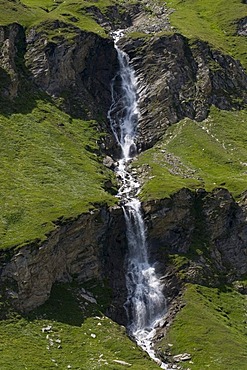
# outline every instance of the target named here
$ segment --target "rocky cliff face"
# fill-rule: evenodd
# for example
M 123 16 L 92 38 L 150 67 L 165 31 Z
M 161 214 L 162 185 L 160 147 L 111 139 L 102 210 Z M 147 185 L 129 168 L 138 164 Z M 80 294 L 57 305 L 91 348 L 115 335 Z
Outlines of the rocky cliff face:
M 80 283 L 93 279 L 105 281 L 112 290 L 112 305 L 109 309 L 113 316 L 123 323 L 125 319 L 122 307 L 125 295 L 124 258 L 126 251 L 126 246 L 122 208 L 107 209 L 103 208 L 80 216 L 75 220 L 58 226 L 57 230 L 51 233 L 46 241 L 40 245 L 34 243 L 14 251 L 9 251 L 7 260 L 5 253 L 1 253 L 1 280 L 13 305 L 22 311 L 29 311 L 45 302 L 49 296 L 52 286 L 56 282 L 70 282 L 74 280 Z
M 202 189 L 195 192 L 183 189 L 169 199 L 147 202 L 143 204 L 144 213 L 148 232 L 148 240 L 151 260 L 156 263 L 156 267 L 164 282 L 164 292 L 169 304 L 176 312 L 176 302 L 184 282 L 194 282 L 209 286 L 216 286 L 222 283 L 230 283 L 247 273 L 247 246 L 246 199 L 244 198 L 241 204 L 236 203 L 227 190 L 221 188 L 209 193 Z M 70 282 L 74 280 L 80 283 L 95 279 L 106 282 L 112 290 L 112 303 L 108 310 L 108 315 L 121 324 L 126 324 L 126 316 L 123 306 L 126 299 L 125 272 L 125 259 L 127 248 L 124 217 L 121 208 L 106 208 L 82 215 L 77 219 L 58 226 L 57 230 L 50 235 L 47 241 L 40 245 L 32 244 L 8 253 L 8 259 L 3 252 L 1 258 L 2 262 L 1 279 L 14 305 L 22 311 L 28 311 L 33 309 L 46 301 L 55 282 Z M 182 258 L 182 264 L 175 261 Z
M 180 34 L 174 34 L 157 37 L 148 36 L 143 38 L 133 39 L 128 38 L 122 43 L 125 50 L 130 56 L 139 81 L 139 90 L 141 117 L 139 128 L 139 146 L 143 149 L 150 147 L 163 135 L 168 126 L 186 117 L 200 121 L 206 118 L 210 107 L 212 104 L 221 109 L 229 110 L 234 109 L 241 109 L 247 103 L 247 77 L 240 63 L 229 56 L 212 49 L 207 43 L 200 41 L 191 42 Z
M 22 47 L 25 36 L 24 30 L 20 25 L 16 24 L 12 24 L 8 26 L 1 26 L 0 29 L 0 78 L 1 82 L 0 91 L 0 97 L 5 98 L 14 99 L 18 93 L 20 82 L 20 66 L 18 59 L 23 56 L 24 48 Z
M 116 54 L 112 40 L 99 37 L 96 33 L 83 32 L 77 28 L 66 24 L 57 21 L 48 25 L 49 27 L 49 32 L 54 32 L 59 29 L 59 34 L 51 39 L 49 39 L 49 34 L 45 30 L 31 29 L 27 35 L 27 51 L 25 55 L 26 65 L 31 75 L 33 82 L 40 88 L 53 97 L 59 97 L 63 99 L 65 108 L 72 116 L 76 115 L 94 118 L 97 114 L 106 115 L 108 109 L 111 102 L 111 93 L 110 88 L 112 78 L 115 76 L 118 66 Z
M 179 294 L 183 280 L 205 284 L 218 285 L 222 280 L 230 282 L 247 272 L 247 242 L 246 199 L 237 204 L 227 190 L 217 189 L 211 193 L 201 190 L 194 192 L 183 189 L 170 198 L 146 203 L 143 207 L 147 224 L 151 260 L 158 261 L 157 269 L 164 279 L 164 289 L 170 305 Z M 166 35 L 158 37 L 148 35 L 138 39 L 124 39 L 123 46 L 130 56 L 138 78 L 141 116 L 139 132 L 139 147 L 143 149 L 150 147 L 163 135 L 167 127 L 185 117 L 201 120 L 206 118 L 210 105 L 214 104 L 221 109 L 241 109 L 247 102 L 247 78 L 239 62 L 211 48 L 203 41 L 192 42 L 178 34 Z M 25 31 L 23 27 L 15 24 L 0 28 L 0 76 L 3 83 L 0 89 L 1 98 L 10 101 L 21 95 L 21 82 L 25 80 L 33 88 L 58 102 L 73 116 L 93 118 L 101 114 L 105 117 L 111 102 L 110 84 L 118 68 L 116 52 L 112 40 L 67 25 L 59 21 L 47 23 L 47 31 L 38 27 Z M 28 311 L 45 302 L 49 295 L 53 284 L 58 281 L 69 282 L 74 279 L 80 283 L 91 279 L 106 280 L 113 292 L 112 303 L 107 314 L 123 325 L 126 321 L 123 305 L 126 297 L 125 276 L 125 257 L 127 249 L 125 234 L 125 225 L 121 208 L 108 209 L 104 208 L 82 215 L 75 220 L 60 225 L 41 246 L 34 243 L 1 255 L 1 279 L 14 305 L 22 311 Z M 120 24 L 130 26 L 141 8 L 133 6 L 131 18 L 124 16 L 114 6 L 112 16 L 99 13 L 98 8 L 87 8 L 101 23 L 113 28 L 114 13 Z M 176 268 L 176 256 L 184 258 L 182 265 Z M 141 23 L 142 14 L 134 20 Z
M 244 196 L 241 203 L 236 203 L 230 194 L 226 189 L 215 189 L 211 194 L 202 189 L 193 192 L 187 189 L 183 189 L 168 199 L 144 204 L 144 208 L 148 230 L 150 250 L 150 254 L 153 261 L 159 261 L 159 268 L 162 274 L 168 275 L 164 281 L 168 297 L 172 297 L 178 291 L 174 285 L 174 275 L 170 274 L 172 265 L 178 256 L 185 257 L 180 267 L 184 281 L 205 284 L 209 286 L 216 286 L 222 283 L 230 283 L 247 273 L 247 246 L 246 200 Z
M 132 20 L 134 15 L 139 13 L 141 8 L 141 4 L 130 4 L 126 3 L 124 7 L 121 4 L 109 6 L 103 13 L 97 6 L 90 6 L 86 8 L 86 12 L 92 16 L 96 21 L 98 23 L 103 27 L 109 31 L 123 29 L 132 25 Z
M 111 39 L 99 37 L 96 33 L 85 32 L 76 27 L 58 21 L 54 21 L 26 31 L 18 23 L 0 27 L 0 50 L 1 56 L 0 60 L 2 88 L 1 93 L 3 98 L 14 98 L 21 95 L 24 81 L 30 91 L 39 89 L 57 101 L 64 109 L 74 117 L 95 118 L 105 116 L 111 103 L 111 82 L 118 68 L 117 56 Z

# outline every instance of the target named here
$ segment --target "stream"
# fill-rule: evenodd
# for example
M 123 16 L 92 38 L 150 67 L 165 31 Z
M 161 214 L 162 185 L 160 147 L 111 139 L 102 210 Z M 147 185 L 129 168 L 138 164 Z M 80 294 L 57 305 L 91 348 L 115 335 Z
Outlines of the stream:
M 129 334 L 137 343 L 153 359 L 159 364 L 162 369 L 168 369 L 168 365 L 162 362 L 156 357 L 152 345 L 152 340 L 155 334 L 155 328 L 166 313 L 166 300 L 162 292 L 162 285 L 158 276 L 156 275 L 154 266 L 149 263 L 147 239 L 145 226 L 141 208 L 141 204 L 137 196 L 141 186 L 128 169 L 128 165 L 137 152 L 135 141 L 137 133 L 137 128 L 139 116 L 138 99 L 136 90 L 137 82 L 134 71 L 130 64 L 128 55 L 117 46 L 117 42 L 121 36 L 121 30 L 113 34 L 114 40 L 119 62 L 119 71 L 112 83 L 112 104 L 108 113 L 108 117 L 111 127 L 113 133 L 117 142 L 121 149 L 121 155 L 118 161 L 118 165 L 115 170 L 121 184 L 117 196 L 121 203 L 125 218 L 128 247 L 128 252 L 126 264 L 126 275 L 127 299 L 124 306 L 127 314 L 128 320 L 127 330 Z

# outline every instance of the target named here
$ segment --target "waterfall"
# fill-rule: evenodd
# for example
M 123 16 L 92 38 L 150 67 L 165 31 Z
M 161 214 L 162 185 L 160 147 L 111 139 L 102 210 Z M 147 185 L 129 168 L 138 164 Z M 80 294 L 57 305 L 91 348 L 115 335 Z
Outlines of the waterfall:
M 121 201 L 126 223 L 128 250 L 126 273 L 127 299 L 125 303 L 125 307 L 128 318 L 128 330 L 130 335 L 135 338 L 136 342 L 164 369 L 168 369 L 167 365 L 163 363 L 155 357 L 155 353 L 152 347 L 152 342 L 155 332 L 155 327 L 165 314 L 166 310 L 166 301 L 162 291 L 162 286 L 160 281 L 155 272 L 154 266 L 149 263 L 146 233 L 144 221 L 142 214 L 140 201 L 137 197 L 140 187 L 140 185 L 128 169 L 128 163 L 136 155 L 136 146 L 135 142 L 139 115 L 138 102 L 136 90 L 137 83 L 134 71 L 130 65 L 128 55 L 117 47 L 117 42 L 120 36 L 120 32 L 114 33 L 115 47 L 118 54 L 119 66 L 119 71 L 112 83 L 112 104 L 108 113 L 108 118 L 115 138 L 121 149 L 121 157 L 118 162 L 116 169 L 117 176 L 121 179 L 121 185 L 117 195 Z

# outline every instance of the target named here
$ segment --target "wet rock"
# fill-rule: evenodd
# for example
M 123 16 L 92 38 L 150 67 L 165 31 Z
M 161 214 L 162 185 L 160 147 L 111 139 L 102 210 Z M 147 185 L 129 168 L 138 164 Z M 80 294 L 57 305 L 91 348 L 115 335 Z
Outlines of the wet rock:
M 107 168 L 114 169 L 116 165 L 116 164 L 113 159 L 109 156 L 107 156 L 103 159 L 103 163 Z

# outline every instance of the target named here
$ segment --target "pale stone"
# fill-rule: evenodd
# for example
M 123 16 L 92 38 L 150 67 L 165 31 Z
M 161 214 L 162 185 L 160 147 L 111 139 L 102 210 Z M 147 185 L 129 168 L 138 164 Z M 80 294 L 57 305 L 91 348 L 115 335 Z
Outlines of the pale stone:
M 46 332 L 48 332 L 52 330 L 52 326 L 50 325 L 46 326 L 48 327 L 44 327 L 41 329 L 43 333 Z
M 132 366 L 132 364 L 126 362 L 121 360 L 113 360 L 113 362 L 117 363 L 124 366 Z
M 191 359 L 191 355 L 187 353 L 183 353 L 185 354 L 180 354 L 173 356 L 173 360 L 177 362 L 186 361 L 192 360 Z

